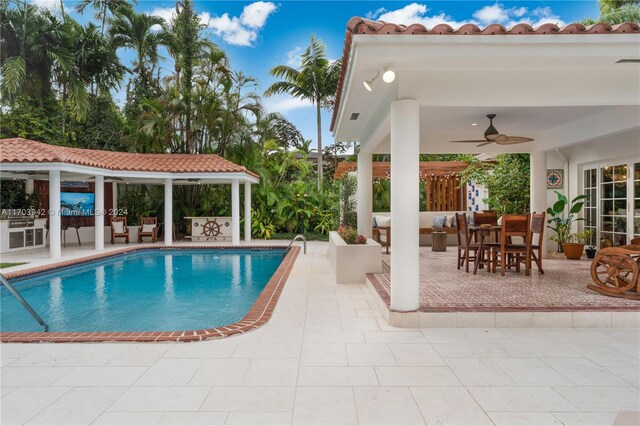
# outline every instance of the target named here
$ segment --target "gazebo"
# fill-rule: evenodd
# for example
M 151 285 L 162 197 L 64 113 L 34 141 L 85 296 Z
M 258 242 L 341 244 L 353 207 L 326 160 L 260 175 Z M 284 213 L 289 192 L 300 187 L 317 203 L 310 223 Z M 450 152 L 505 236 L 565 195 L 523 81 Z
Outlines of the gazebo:
M 173 242 L 173 186 L 205 184 L 231 185 L 232 211 L 232 245 L 240 245 L 240 184 L 244 184 L 245 241 L 251 241 L 251 184 L 259 183 L 259 176 L 243 167 L 214 154 L 143 154 L 94 150 L 56 146 L 22 138 L 0 139 L 0 179 L 25 179 L 27 192 L 32 192 L 36 180 L 48 181 L 49 203 L 47 214 L 49 220 L 50 258 L 58 258 L 62 256 L 61 233 L 61 182 L 66 181 L 92 182 L 95 195 L 95 212 L 94 216 L 95 250 L 104 249 L 105 221 L 105 184 L 110 185 L 114 201 L 118 183 L 164 185 L 164 244 L 170 246 Z

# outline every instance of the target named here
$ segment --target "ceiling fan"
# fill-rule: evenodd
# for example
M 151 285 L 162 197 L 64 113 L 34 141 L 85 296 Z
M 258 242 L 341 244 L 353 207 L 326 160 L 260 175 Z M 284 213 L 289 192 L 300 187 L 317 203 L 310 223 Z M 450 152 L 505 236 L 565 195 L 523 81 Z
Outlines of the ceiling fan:
M 510 136 L 500 133 L 493 125 L 493 120 L 496 116 L 496 114 L 486 114 L 490 121 L 490 124 L 484 133 L 484 140 L 468 140 L 450 141 L 454 143 L 479 143 L 476 147 L 481 147 L 495 142 L 497 145 L 506 145 L 523 143 L 533 141 L 534 139 L 528 137 L 516 136 Z

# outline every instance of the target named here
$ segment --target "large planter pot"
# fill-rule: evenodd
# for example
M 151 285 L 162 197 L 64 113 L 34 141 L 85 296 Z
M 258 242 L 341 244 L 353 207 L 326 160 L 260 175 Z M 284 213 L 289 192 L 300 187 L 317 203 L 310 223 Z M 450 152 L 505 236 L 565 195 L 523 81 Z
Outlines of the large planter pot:
M 584 244 L 578 243 L 562 243 L 564 253 L 567 259 L 574 260 L 579 260 L 583 254 L 584 248 Z
M 333 231 L 329 233 L 329 249 L 330 261 L 337 284 L 344 284 L 355 283 L 360 284 L 364 282 L 367 273 L 378 273 L 382 272 L 382 250 L 380 245 L 373 239 L 367 239 L 367 244 L 348 244 L 339 236 L 337 232 Z

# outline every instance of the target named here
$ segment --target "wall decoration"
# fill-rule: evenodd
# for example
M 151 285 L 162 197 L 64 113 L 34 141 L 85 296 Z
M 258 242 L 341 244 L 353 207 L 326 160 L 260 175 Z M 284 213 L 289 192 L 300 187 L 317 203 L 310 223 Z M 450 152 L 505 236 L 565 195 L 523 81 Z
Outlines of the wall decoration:
M 564 177 L 564 169 L 547 169 L 547 189 L 563 189 Z

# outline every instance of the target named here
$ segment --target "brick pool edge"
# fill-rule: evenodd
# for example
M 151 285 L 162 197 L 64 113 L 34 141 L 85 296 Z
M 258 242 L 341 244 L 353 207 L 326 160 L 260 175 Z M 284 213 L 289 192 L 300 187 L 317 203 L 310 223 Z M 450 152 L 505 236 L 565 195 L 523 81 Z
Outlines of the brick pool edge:
M 275 308 L 294 263 L 300 251 L 300 247 L 292 246 L 252 306 L 242 320 L 228 325 L 207 329 L 180 331 L 151 332 L 0 332 L 0 342 L 7 343 L 47 343 L 112 342 L 186 342 L 199 341 L 216 338 L 221 338 L 250 331 L 260 327 L 269 320 Z M 229 249 L 229 247 L 213 246 L 183 246 L 136 247 L 132 247 L 109 252 L 18 271 L 6 275 L 7 279 L 15 278 L 102 259 L 129 252 L 144 250 L 173 249 Z M 240 249 L 281 249 L 287 247 L 281 246 L 241 246 Z

